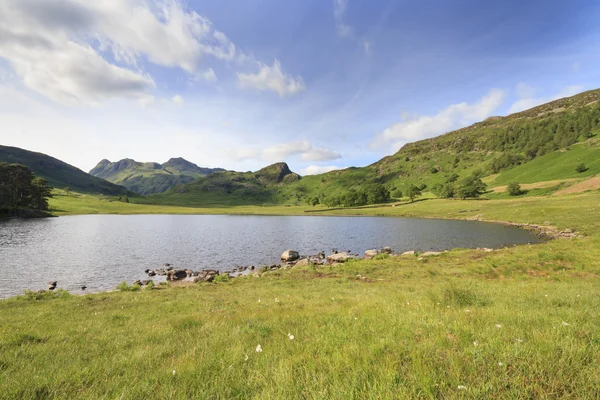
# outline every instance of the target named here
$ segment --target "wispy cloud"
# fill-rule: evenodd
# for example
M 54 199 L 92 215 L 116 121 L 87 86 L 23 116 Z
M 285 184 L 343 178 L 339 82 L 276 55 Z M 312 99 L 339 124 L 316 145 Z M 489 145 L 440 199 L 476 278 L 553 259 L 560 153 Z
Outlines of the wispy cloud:
M 302 169 L 301 168 L 300 174 L 303 175 L 316 175 L 326 173 L 331 171 L 340 169 L 340 167 L 332 166 L 325 166 L 311 165 L 307 167 Z
M 333 150 L 318 147 L 314 146 L 307 141 L 292 142 L 279 144 L 263 149 L 233 148 L 229 155 L 238 160 L 247 159 L 259 159 L 271 162 L 284 161 L 291 157 L 298 157 L 304 161 L 329 161 L 341 158 L 341 154 Z
M 357 38 L 355 34 L 355 30 L 349 25 L 345 22 L 346 18 L 348 4 L 348 0 L 333 0 L 334 12 L 334 18 L 335 22 L 336 30 L 339 36 L 343 38 L 349 38 L 355 41 L 359 45 L 363 48 L 365 54 L 369 55 L 371 51 L 371 42 L 364 38 Z
M 503 102 L 506 94 L 503 90 L 493 89 L 489 93 L 474 104 L 462 103 L 450 105 L 435 115 L 429 116 L 414 116 L 404 115 L 402 122 L 396 123 L 377 135 L 371 143 L 371 148 L 379 148 L 391 145 L 395 150 L 405 143 L 436 136 L 484 119 L 492 115 Z
M 249 74 L 239 73 L 237 74 L 239 86 L 244 89 L 255 89 L 261 91 L 272 91 L 277 93 L 282 97 L 288 95 L 292 95 L 305 90 L 305 83 L 301 77 L 296 77 L 286 74 L 282 71 L 280 62 L 276 59 L 272 66 L 260 63 L 260 67 L 258 72 L 254 74 L 250 73 Z
M 569 97 L 584 91 L 584 86 L 574 85 L 563 87 L 557 94 L 550 96 L 538 96 L 536 95 L 538 91 L 534 88 L 525 83 L 519 83 L 515 89 L 518 99 L 510 107 L 508 112 L 509 114 L 518 112 L 529 109 L 542 104 L 565 97 Z

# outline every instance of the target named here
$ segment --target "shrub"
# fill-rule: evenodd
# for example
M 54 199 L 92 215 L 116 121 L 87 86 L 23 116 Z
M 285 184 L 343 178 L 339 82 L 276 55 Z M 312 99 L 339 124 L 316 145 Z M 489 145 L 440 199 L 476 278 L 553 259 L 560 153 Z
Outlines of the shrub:
M 116 287 L 117 289 L 118 290 L 122 292 L 133 291 L 138 291 L 142 288 L 138 285 L 128 285 L 125 280 Z
M 58 298 L 66 298 L 72 296 L 72 294 L 66 290 L 62 289 L 57 290 L 51 291 L 36 292 L 31 290 L 25 290 L 23 296 L 19 298 L 26 300 L 44 300 Z
M 515 182 L 511 182 L 508 186 L 508 192 L 510 196 L 518 196 L 523 194 L 524 193 L 521 189 L 520 185 L 519 184 Z
M 576 168 L 576 172 L 581 173 L 587 171 L 588 169 L 584 163 L 580 163 Z
M 382 260 L 387 259 L 391 256 L 387 253 L 382 253 L 378 254 L 371 259 L 375 260 Z
M 214 278 L 213 282 L 216 283 L 228 282 L 230 279 L 230 277 L 228 273 L 224 273 L 219 275 L 218 275 Z

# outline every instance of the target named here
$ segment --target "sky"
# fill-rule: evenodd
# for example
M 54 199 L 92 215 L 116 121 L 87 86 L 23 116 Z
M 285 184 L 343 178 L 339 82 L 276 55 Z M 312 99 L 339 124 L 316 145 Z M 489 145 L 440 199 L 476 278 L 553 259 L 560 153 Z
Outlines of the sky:
M 0 144 L 45 153 L 88 171 L 102 159 L 164 162 L 173 157 L 182 157 L 203 167 L 218 167 L 240 171 L 256 170 L 275 162 L 286 161 L 292 170 L 304 175 L 353 166 L 365 166 L 397 151 L 402 145 L 448 132 L 492 116 L 508 114 L 600 86 L 600 3 L 596 0 L 411 0 L 95 0 L 0 0 Z

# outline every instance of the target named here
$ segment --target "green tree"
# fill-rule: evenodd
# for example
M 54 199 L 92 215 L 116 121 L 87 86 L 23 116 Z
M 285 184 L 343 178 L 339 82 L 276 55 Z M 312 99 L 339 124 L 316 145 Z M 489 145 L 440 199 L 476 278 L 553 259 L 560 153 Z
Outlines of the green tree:
M 70 194 L 71 190 L 72 189 L 68 186 L 67 185 L 64 189 L 65 193 L 68 195 Z
M 48 198 L 52 197 L 52 187 L 50 187 L 45 179 L 37 177 L 32 180 L 31 185 L 32 200 L 31 205 L 34 208 L 38 210 L 48 210 Z
M 581 173 L 582 173 L 588 170 L 588 169 L 584 163 L 580 163 L 576 168 L 576 172 Z
M 508 192 L 510 196 L 518 196 L 523 194 L 523 192 L 519 184 L 515 182 L 512 182 L 508 184 Z
M 460 181 L 456 188 L 456 195 L 462 199 L 471 198 L 476 198 L 485 192 L 487 186 L 481 179 L 481 175 L 476 172 L 472 175 Z
M 421 195 L 421 191 L 418 187 L 413 184 L 412 183 L 408 189 L 407 194 L 407 196 L 410 198 L 411 202 L 415 202 L 414 201 L 417 197 Z

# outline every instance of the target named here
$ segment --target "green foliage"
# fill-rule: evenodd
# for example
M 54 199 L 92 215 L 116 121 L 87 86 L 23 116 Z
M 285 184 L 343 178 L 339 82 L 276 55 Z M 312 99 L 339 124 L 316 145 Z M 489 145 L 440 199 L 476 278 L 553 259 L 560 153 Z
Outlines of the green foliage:
M 521 187 L 518 183 L 514 182 L 510 182 L 507 188 L 507 189 L 510 196 L 518 196 L 523 194 L 524 193 L 521 188 Z
M 215 283 L 221 283 L 228 282 L 230 281 L 230 277 L 228 273 L 223 273 L 216 276 L 215 277 L 213 281 Z
M 586 172 L 588 169 L 584 163 L 580 163 L 576 168 L 576 172 L 581 173 Z
M 67 298 L 73 296 L 69 292 L 63 289 L 57 289 L 52 291 L 48 290 L 40 291 L 25 290 L 23 296 L 17 298 L 25 300 L 46 300 L 60 298 Z
M 486 191 L 487 185 L 482 181 L 478 172 L 474 172 L 472 175 L 460 181 L 456 188 L 456 195 L 463 200 L 467 198 L 477 198 Z
M 139 291 L 141 288 L 141 286 L 136 284 L 137 285 L 128 285 L 126 281 L 122 281 L 116 288 L 116 289 L 122 292 L 126 292 Z
M 48 198 L 53 196 L 51 195 L 52 188 L 48 186 L 47 182 L 44 178 L 35 177 L 33 173 L 28 167 L 17 164 L 0 163 L 0 215 L 4 214 L 13 215 L 21 215 L 23 210 L 33 209 L 39 211 L 44 211 L 48 210 Z
M 409 198 L 411 202 L 415 202 L 414 201 L 417 197 L 421 196 L 421 189 L 418 187 L 414 185 L 410 185 L 407 191 L 407 194 L 406 194 Z
M 390 258 L 390 254 L 386 253 L 382 253 L 378 254 L 371 259 L 375 260 L 384 260 Z

